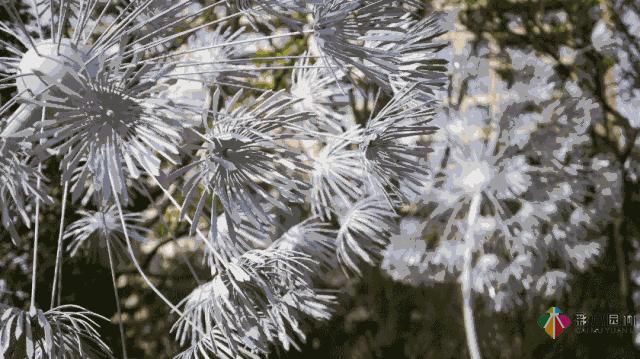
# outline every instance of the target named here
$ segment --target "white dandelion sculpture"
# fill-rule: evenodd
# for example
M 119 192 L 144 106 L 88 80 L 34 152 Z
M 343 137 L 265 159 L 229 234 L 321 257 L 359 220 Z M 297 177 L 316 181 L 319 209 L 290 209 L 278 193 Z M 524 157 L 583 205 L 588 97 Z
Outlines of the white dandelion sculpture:
M 100 338 L 97 329 L 98 325 L 95 319 L 108 320 L 79 306 L 65 305 L 54 308 L 46 312 L 33 307 L 27 312 L 17 308 L 0 305 L 0 336 L 2 340 L 0 347 L 0 358 L 53 358 L 58 357 L 79 359 L 84 358 L 109 358 L 113 357 L 109 348 Z
M 236 106 L 243 91 L 237 92 L 221 110 L 216 110 L 220 96 L 218 90 L 214 95 L 212 118 L 206 118 L 204 140 L 202 147 L 197 150 L 199 157 L 177 172 L 176 177 L 186 172 L 193 172 L 185 182 L 185 199 L 182 213 L 183 217 L 192 201 L 196 203 L 192 226 L 194 230 L 202 212 L 205 201 L 210 198 L 212 207 L 220 201 L 229 226 L 229 233 L 233 236 L 233 224 L 241 213 L 260 223 L 269 223 L 269 217 L 261 207 L 260 203 L 270 203 L 284 211 L 288 210 L 288 202 L 303 202 L 303 190 L 307 187 L 299 178 L 306 168 L 301 156 L 283 145 L 284 141 L 301 135 L 295 131 L 297 123 L 312 115 L 308 113 L 287 113 L 294 100 L 287 98 L 280 93 L 266 94 L 256 99 L 250 107 Z M 261 188 L 261 183 L 265 183 L 279 192 L 280 199 Z M 197 197 L 199 185 L 204 186 L 205 190 Z
M 417 14 L 417 2 L 388 0 L 324 1 L 139 1 L 54 0 L 0 2 L 10 21 L 0 23 L 0 89 L 12 95 L 0 108 L 0 205 L 2 224 L 17 244 L 25 227 L 33 229 L 33 275 L 29 311 L 9 307 L 1 312 L 0 349 L 10 357 L 96 357 L 113 355 L 96 333 L 95 314 L 60 303 L 61 257 L 95 253 L 110 266 L 118 317 L 122 317 L 116 280 L 118 264 L 133 264 L 141 278 L 178 317 L 172 331 L 180 345 L 187 347 L 177 358 L 254 357 L 265 355 L 273 345 L 296 349 L 305 339 L 305 320 L 327 320 L 336 304 L 333 294 L 317 287 L 317 274 L 341 266 L 349 273 L 362 274 L 361 265 L 375 265 L 395 228 L 396 208 L 406 200 L 399 188 L 416 186 L 427 175 L 422 159 L 427 150 L 420 137 L 433 132 L 434 93 L 444 86 L 445 61 L 439 58 L 444 17 L 440 13 L 421 21 Z M 143 215 L 129 212 L 141 193 L 155 206 L 147 187 L 156 187 L 179 212 L 179 220 L 189 223 L 189 236 L 201 250 L 211 276 L 180 303 L 172 303 L 149 279 L 136 259 L 139 242 L 160 240 L 142 224 Z M 37 308 L 35 300 L 40 207 L 54 205 L 48 190 L 59 184 L 61 189 L 58 243 L 49 312 Z M 380 106 L 374 106 L 369 121 L 358 126 L 352 117 L 352 100 L 363 95 L 362 85 L 377 88 Z M 269 53 L 277 40 L 293 40 L 299 45 L 290 54 Z M 151 207 L 143 221 L 166 225 L 165 214 Z M 118 356 L 128 358 L 123 321 L 118 319 L 122 351 Z M 79 220 L 66 224 L 68 203 L 78 207 Z M 42 169 L 59 174 L 59 178 L 44 178 Z M 290 31 L 277 30 L 272 24 L 289 26 Z
M 340 132 L 352 125 L 349 121 L 348 110 L 349 100 L 347 95 L 343 90 L 347 85 L 340 82 L 344 76 L 340 73 L 332 74 L 330 69 L 310 66 L 312 60 L 310 56 L 306 56 L 297 60 L 296 65 L 292 73 L 290 93 L 295 98 L 300 100 L 293 105 L 296 110 L 303 112 L 311 112 L 315 114 L 317 118 L 317 122 L 310 122 L 311 127 L 320 130 Z
M 104 264 L 110 264 L 111 258 L 104 258 L 105 254 L 111 256 L 111 251 L 115 251 L 113 257 L 118 256 L 118 259 L 123 260 L 126 247 L 123 236 L 123 230 L 120 222 L 119 215 L 115 206 L 107 207 L 96 211 L 81 210 L 77 213 L 82 217 L 67 226 L 64 237 L 69 242 L 66 248 L 70 256 L 74 256 L 84 251 L 88 252 L 88 256 L 96 258 L 101 261 L 105 259 L 110 260 Z M 142 243 L 149 229 L 142 227 L 142 215 L 138 213 L 125 213 L 126 230 L 131 238 Z
M 0 218 L 2 226 L 9 232 L 13 241 L 17 242 L 20 238 L 16 230 L 17 216 L 27 227 L 31 227 L 32 218 L 28 211 L 28 206 L 34 198 L 51 205 L 51 199 L 40 185 L 44 178 L 37 166 L 29 158 L 30 144 L 10 138 L 0 138 Z
M 409 283 L 427 285 L 437 282 L 457 279 L 461 285 L 465 326 L 471 357 L 479 357 L 480 353 L 474 327 L 473 308 L 473 293 L 482 295 L 493 310 L 503 311 L 514 305 L 523 304 L 536 295 L 551 299 L 560 295 L 572 270 L 583 271 L 594 262 L 600 252 L 601 241 L 588 239 L 598 232 L 599 222 L 611 215 L 615 198 L 604 195 L 594 201 L 592 189 L 614 173 L 602 173 L 603 162 L 585 155 L 591 118 L 598 109 L 589 99 L 569 99 L 561 106 L 559 101 L 549 102 L 541 113 L 529 113 L 514 121 L 510 111 L 503 112 L 499 123 L 502 128 L 471 111 L 450 117 L 447 130 L 434 138 L 434 152 L 429 161 L 435 173 L 425 191 L 423 201 L 430 213 L 430 224 L 407 220 L 401 235 L 395 236 L 386 252 L 383 266 L 392 277 Z M 425 243 L 424 238 L 436 233 L 438 239 Z M 462 128 L 479 130 L 457 132 Z

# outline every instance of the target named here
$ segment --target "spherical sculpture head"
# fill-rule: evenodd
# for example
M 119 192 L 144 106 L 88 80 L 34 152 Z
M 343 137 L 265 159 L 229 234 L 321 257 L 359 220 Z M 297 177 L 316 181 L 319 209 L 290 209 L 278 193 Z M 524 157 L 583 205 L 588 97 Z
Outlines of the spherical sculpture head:
M 50 40 L 39 42 L 35 47 L 28 50 L 23 56 L 19 65 L 19 71 L 22 76 L 18 77 L 16 84 L 19 93 L 23 94 L 23 96 L 37 96 L 46 91 L 48 87 L 58 84 L 68 85 L 73 84 L 71 72 L 81 70 L 83 66 L 86 54 L 68 39 L 62 39 L 60 43 L 55 43 Z

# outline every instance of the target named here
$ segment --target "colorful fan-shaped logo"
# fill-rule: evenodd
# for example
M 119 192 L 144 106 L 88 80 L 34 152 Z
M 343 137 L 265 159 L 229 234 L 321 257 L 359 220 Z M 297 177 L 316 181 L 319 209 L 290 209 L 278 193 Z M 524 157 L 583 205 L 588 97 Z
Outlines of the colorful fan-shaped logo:
M 566 329 L 570 326 L 571 322 L 568 316 L 563 314 L 559 308 L 555 307 L 550 307 L 547 312 L 538 318 L 537 322 L 540 327 L 544 329 L 547 334 L 552 338 L 555 339 Z

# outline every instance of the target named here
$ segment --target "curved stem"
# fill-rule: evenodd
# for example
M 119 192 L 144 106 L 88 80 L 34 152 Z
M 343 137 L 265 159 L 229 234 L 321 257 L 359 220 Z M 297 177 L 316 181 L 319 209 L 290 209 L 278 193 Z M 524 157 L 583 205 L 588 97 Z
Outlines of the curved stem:
M 479 192 L 472 197 L 467 218 L 467 228 L 464 236 L 465 246 L 464 259 L 462 272 L 460 278 L 462 297 L 462 306 L 466 338 L 470 357 L 473 359 L 480 359 L 481 357 L 475 326 L 473 311 L 472 286 L 472 278 L 471 274 L 474 243 L 474 227 L 480 211 L 480 205 L 483 193 Z
M 119 329 L 122 348 L 123 358 L 128 359 L 126 348 L 126 342 L 124 329 L 123 322 L 122 323 L 123 318 L 121 309 L 120 304 L 119 293 L 117 287 L 115 271 L 114 264 L 110 242 L 108 237 L 105 237 L 106 244 L 109 261 L 112 280 L 116 305 L 117 312 L 118 316 L 118 323 Z
M 33 248 L 31 288 L 30 305 L 30 310 L 35 310 L 36 280 L 37 280 L 37 258 L 39 239 L 39 228 L 40 206 L 40 202 L 39 197 L 36 197 L 35 217 L 34 234 L 34 244 Z M 41 178 L 39 175 L 36 182 L 36 191 L 40 192 L 41 182 Z M 42 107 L 41 122 L 44 122 L 46 113 L 46 107 Z M 38 165 L 38 174 L 41 174 L 42 169 L 42 165 L 41 161 Z M 41 131 L 42 133 L 42 126 Z
M 206 335 L 201 329 L 185 316 L 183 312 L 163 295 L 159 290 L 149 279 L 142 269 L 134 254 L 130 239 L 127 231 L 122 208 L 113 180 L 111 173 L 109 171 L 109 179 L 118 211 L 119 216 L 129 254 L 136 269 L 146 283 L 154 292 L 157 295 L 177 314 L 193 327 L 199 334 Z
M 154 202 L 149 192 L 145 190 L 143 194 L 156 209 L 158 212 L 158 217 L 162 225 L 167 229 L 168 233 L 171 233 L 170 227 L 164 218 L 163 214 L 160 209 Z M 178 254 L 182 260 L 188 268 L 191 274 L 198 285 L 201 285 L 202 283 L 191 263 L 185 255 L 182 250 L 178 250 Z M 170 236 L 173 242 L 181 249 L 183 249 L 183 246 L 173 233 L 170 234 Z
M 109 172 L 109 179 L 110 183 L 113 193 L 113 197 L 115 201 L 117 207 L 120 220 L 128 251 L 132 261 L 136 269 L 139 273 L 145 282 L 172 310 L 182 317 L 184 314 L 169 300 L 164 296 L 156 286 L 152 283 L 144 272 L 136 258 L 133 250 L 126 226 L 122 208 L 118 195 L 119 191 L 115 187 L 114 181 L 112 177 L 111 172 Z
M 30 309 L 35 307 L 36 283 L 37 261 L 37 257 L 39 237 L 39 223 L 40 205 L 40 201 L 36 198 L 35 218 L 34 239 L 33 253 L 32 264 L 32 276 L 30 304 Z M 40 178 L 38 178 L 36 186 L 39 191 L 40 185 Z M 38 169 L 41 170 L 41 166 L 39 163 Z
M 174 206 L 177 209 L 181 212 L 183 207 L 176 201 L 168 190 L 164 188 L 164 187 L 155 176 L 151 176 L 151 177 L 161 190 L 165 194 L 169 200 Z M 215 247 L 211 244 L 207 237 L 198 229 L 196 227 L 196 233 L 216 258 L 222 260 L 222 258 Z M 193 221 L 189 215 L 185 214 L 184 219 L 191 225 L 193 225 Z
M 65 181 L 63 188 L 63 193 L 61 215 L 57 247 L 53 281 L 52 284 L 51 302 L 50 307 L 53 308 L 55 304 L 56 296 L 56 291 L 58 287 L 60 272 L 63 242 L 64 226 L 64 221 L 66 213 L 66 206 L 68 191 L 68 181 Z

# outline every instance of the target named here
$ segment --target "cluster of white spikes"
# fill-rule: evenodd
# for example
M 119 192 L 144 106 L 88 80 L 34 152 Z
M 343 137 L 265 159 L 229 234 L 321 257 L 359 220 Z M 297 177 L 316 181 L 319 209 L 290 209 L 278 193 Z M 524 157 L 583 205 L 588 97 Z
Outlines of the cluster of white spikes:
M 418 182 L 425 173 L 419 160 L 427 149 L 411 140 L 435 130 L 429 125 L 435 104 L 435 93 L 444 83 L 446 67 L 437 54 L 445 45 L 435 38 L 444 33 L 441 13 L 420 21 L 414 1 L 369 0 L 335 1 L 168 1 L 36 0 L 0 3 L 11 20 L 0 25 L 1 43 L 6 48 L 0 60 L 0 90 L 10 91 L 12 98 L 0 105 L 0 149 L 8 160 L 0 159 L 0 207 L 3 226 L 18 245 L 25 229 L 35 222 L 31 303 L 29 313 L 14 308 L 0 311 L 0 332 L 15 332 L 0 343 L 0 355 L 51 356 L 64 351 L 65 357 L 112 356 L 98 336 L 91 317 L 65 314 L 60 302 L 60 263 L 66 244 L 70 255 L 79 255 L 91 240 L 99 242 L 98 248 L 106 248 L 118 311 L 121 318 L 115 259 L 128 258 L 148 285 L 179 317 L 175 328 L 180 344 L 188 346 L 179 358 L 252 357 L 265 354 L 274 342 L 289 350 L 305 339 L 302 322 L 307 319 L 328 320 L 335 297 L 316 287 L 317 273 L 342 267 L 347 273 L 361 274 L 361 265 L 375 265 L 395 224 L 395 208 L 403 202 L 403 181 Z M 199 287 L 179 304 L 172 303 L 148 278 L 135 256 L 135 242 L 147 240 L 152 234 L 141 226 L 141 215 L 126 212 L 134 193 L 155 202 L 145 187 L 151 183 L 161 190 L 189 226 L 188 235 L 201 245 L 212 277 L 203 284 L 187 261 Z M 53 204 L 42 171 L 52 157 L 60 162 L 61 212 L 50 312 L 40 315 L 35 302 L 40 206 Z M 295 39 L 316 44 L 297 55 L 262 56 L 242 49 L 279 39 Z M 362 84 L 379 88 L 366 124 L 355 123 L 349 98 L 363 99 Z M 24 322 L 13 322 L 14 316 L 45 328 L 76 320 L 55 338 L 25 331 Z M 288 90 L 265 89 L 263 80 L 283 71 L 289 76 Z M 68 203 L 81 204 L 80 220 L 67 224 Z M 127 358 L 125 331 L 119 320 L 123 358 Z M 182 204 L 176 199 L 172 184 L 182 185 Z M 276 31 L 271 23 L 286 24 L 290 31 Z M 380 98 L 392 99 L 379 111 Z M 161 212 L 154 221 L 166 226 Z M 77 353 L 64 345 L 77 342 Z M 250 32 L 266 27 L 272 34 Z

